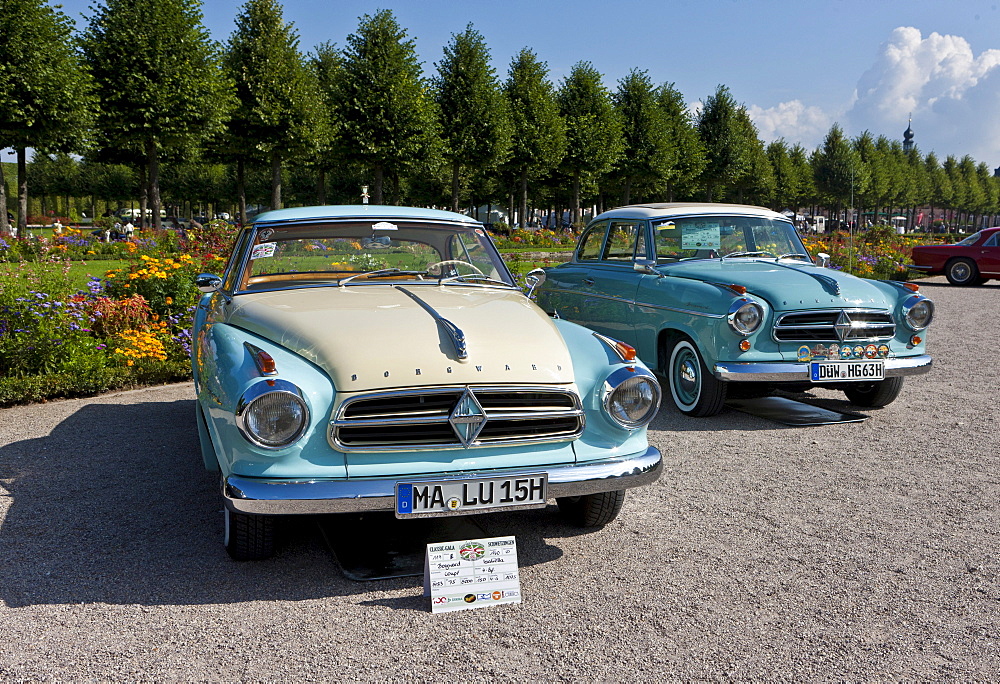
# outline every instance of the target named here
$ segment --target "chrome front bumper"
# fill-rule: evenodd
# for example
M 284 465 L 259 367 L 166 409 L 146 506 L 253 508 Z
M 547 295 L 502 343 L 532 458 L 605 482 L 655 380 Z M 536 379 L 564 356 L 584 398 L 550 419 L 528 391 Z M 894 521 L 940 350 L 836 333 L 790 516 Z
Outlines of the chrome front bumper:
M 225 479 L 222 489 L 226 505 L 230 510 L 247 513 L 273 515 L 339 513 L 395 510 L 395 490 L 397 482 L 439 481 L 449 479 L 465 479 L 485 477 L 502 477 L 548 473 L 548 498 L 577 496 L 636 487 L 656 482 L 662 470 L 662 458 L 658 449 L 649 446 L 644 454 L 557 466 L 545 466 L 533 469 L 497 470 L 451 473 L 445 475 L 346 480 L 309 480 L 299 481 L 253 478 L 231 475 Z
M 721 380 L 733 382 L 811 382 L 809 363 L 793 362 L 758 362 L 744 363 L 728 362 L 726 363 L 717 363 L 714 368 L 714 376 Z M 928 355 L 885 359 L 885 376 L 890 377 L 914 375 L 928 372 L 932 365 L 932 357 Z

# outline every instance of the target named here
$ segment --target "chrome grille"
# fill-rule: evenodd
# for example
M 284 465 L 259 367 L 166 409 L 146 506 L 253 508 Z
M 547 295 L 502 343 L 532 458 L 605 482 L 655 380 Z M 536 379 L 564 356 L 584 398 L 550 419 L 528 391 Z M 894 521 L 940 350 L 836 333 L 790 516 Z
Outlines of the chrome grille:
M 883 340 L 891 338 L 895 335 L 895 322 L 890 312 L 873 310 L 837 309 L 835 310 L 819 310 L 787 313 L 779 316 L 773 330 L 774 339 L 778 341 L 811 342 L 830 342 Z
M 580 435 L 585 424 L 580 398 L 572 390 L 547 387 L 455 387 L 408 390 L 369 394 L 348 399 L 341 406 L 331 424 L 330 439 L 335 448 L 344 451 L 377 451 L 484 446 L 504 444 L 570 440 Z M 466 430 L 460 423 L 476 423 L 473 439 L 466 441 L 461 434 Z M 470 412 L 460 408 L 460 404 L 474 406 Z

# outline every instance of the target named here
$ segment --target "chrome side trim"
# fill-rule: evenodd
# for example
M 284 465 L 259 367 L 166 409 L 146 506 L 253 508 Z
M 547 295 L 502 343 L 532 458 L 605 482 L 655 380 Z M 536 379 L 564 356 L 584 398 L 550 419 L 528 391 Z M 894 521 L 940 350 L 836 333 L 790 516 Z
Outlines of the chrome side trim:
M 714 376 L 721 380 L 733 382 L 749 381 L 754 382 L 810 382 L 810 374 L 809 363 L 789 362 L 755 362 L 747 363 L 726 362 L 714 364 Z M 885 376 L 890 377 L 914 375 L 928 372 L 932 365 L 932 357 L 928 355 L 885 359 Z
M 661 453 L 651 445 L 643 453 L 574 464 L 523 469 L 500 469 L 408 477 L 404 476 L 353 480 L 287 480 L 252 478 L 230 475 L 223 481 L 222 492 L 226 506 L 232 511 L 269 515 L 313 514 L 395 510 L 396 483 L 489 477 L 504 477 L 548 473 L 548 498 L 570 497 L 631 488 L 649 484 L 659 479 L 663 466 Z M 488 509 L 481 512 L 499 512 L 506 509 Z
M 725 318 L 725 315 L 719 314 L 711 314 L 703 312 L 651 304 L 615 297 L 586 292 L 582 296 L 598 298 L 642 307 L 674 312 L 689 315 L 694 315 L 714 319 L 720 319 Z M 560 288 L 545 288 L 547 292 L 553 292 L 567 294 L 581 295 L 581 292 L 576 290 L 568 290 Z

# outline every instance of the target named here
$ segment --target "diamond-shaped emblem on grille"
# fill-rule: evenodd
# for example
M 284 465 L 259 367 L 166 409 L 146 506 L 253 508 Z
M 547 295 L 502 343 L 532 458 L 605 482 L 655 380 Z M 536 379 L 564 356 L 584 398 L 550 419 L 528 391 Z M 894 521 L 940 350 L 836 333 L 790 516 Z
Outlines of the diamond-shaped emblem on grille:
M 475 441 L 486 422 L 487 418 L 480 404 L 470 389 L 466 388 L 453 409 L 449 417 L 449 422 L 464 446 L 468 447 Z
M 839 339 L 842 341 L 846 340 L 853 327 L 852 320 L 848 314 L 842 311 L 835 324 L 834 323 L 834 328 Z

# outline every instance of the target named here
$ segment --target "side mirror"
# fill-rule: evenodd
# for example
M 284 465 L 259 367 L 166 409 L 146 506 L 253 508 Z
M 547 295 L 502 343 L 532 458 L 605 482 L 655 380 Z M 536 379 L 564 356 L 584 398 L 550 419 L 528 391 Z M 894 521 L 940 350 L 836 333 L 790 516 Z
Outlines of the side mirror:
M 822 252 L 817 254 L 814 261 L 815 265 L 819 267 L 824 268 L 828 267 L 830 262 L 830 255 Z
M 528 286 L 527 296 L 531 298 L 535 289 L 546 281 L 546 275 L 544 270 L 540 268 L 537 268 L 530 271 L 525 277 L 525 282 Z
M 648 275 L 654 275 L 659 277 L 663 277 L 663 274 L 656 270 L 654 267 L 656 263 L 654 260 L 646 259 L 636 259 L 633 265 L 633 270 L 640 273 Z
M 218 291 L 222 286 L 223 281 L 221 277 L 217 275 L 209 273 L 202 273 L 195 277 L 195 285 L 202 293 L 210 293 Z

